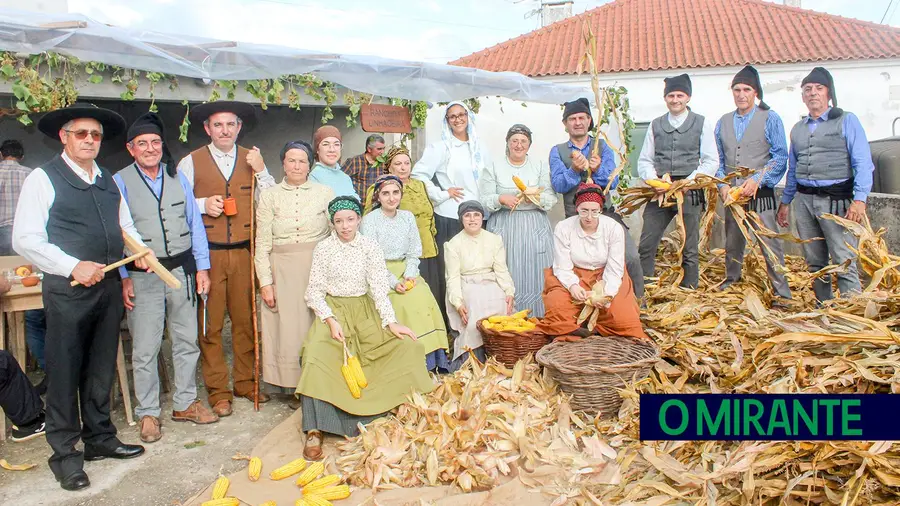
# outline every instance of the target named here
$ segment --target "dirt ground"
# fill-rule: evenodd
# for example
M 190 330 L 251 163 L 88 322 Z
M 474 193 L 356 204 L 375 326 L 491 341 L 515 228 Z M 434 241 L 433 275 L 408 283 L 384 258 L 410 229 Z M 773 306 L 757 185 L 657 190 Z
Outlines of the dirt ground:
M 171 393 L 163 394 L 162 419 L 163 439 L 146 446 L 147 450 L 141 457 L 125 461 L 107 460 L 85 463 L 85 469 L 91 481 L 91 487 L 77 492 L 68 492 L 59 487 L 47 465 L 51 452 L 44 437 L 22 443 L 0 442 L 0 457 L 14 464 L 38 464 L 35 468 L 22 472 L 13 472 L 0 469 L 0 504 L 73 506 L 80 505 L 102 506 L 149 505 L 180 505 L 212 482 L 220 471 L 226 475 L 246 466 L 246 462 L 230 459 L 237 453 L 248 454 L 266 434 L 293 414 L 282 397 L 275 397 L 254 413 L 252 402 L 241 399 L 235 401 L 233 415 L 208 426 L 172 422 L 169 417 L 172 409 Z M 117 398 L 112 417 L 122 441 L 128 443 L 140 443 L 137 426 L 128 427 L 121 398 Z M 171 352 L 168 339 L 163 347 L 171 375 Z M 207 394 L 201 389 L 197 396 L 205 402 Z M 41 377 L 38 373 L 30 376 L 36 384 Z M 198 375 L 198 385 L 202 385 L 202 378 Z

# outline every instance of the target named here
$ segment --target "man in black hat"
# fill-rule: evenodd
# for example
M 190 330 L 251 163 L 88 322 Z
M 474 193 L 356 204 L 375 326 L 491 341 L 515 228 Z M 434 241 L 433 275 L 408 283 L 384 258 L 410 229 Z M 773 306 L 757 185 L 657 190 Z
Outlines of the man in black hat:
M 120 268 L 123 279 L 123 298 L 127 312 L 128 325 L 132 336 L 132 360 L 134 372 L 134 386 L 137 402 L 135 413 L 139 420 L 140 439 L 147 444 L 161 439 L 159 388 L 157 360 L 166 324 L 171 341 L 175 375 L 172 420 L 206 424 L 217 422 L 219 418 L 197 399 L 196 369 L 200 354 L 198 342 L 197 295 L 209 292 L 209 254 L 205 229 L 190 184 L 184 175 L 177 172 L 166 147 L 164 124 L 157 114 L 149 112 L 141 116 L 128 128 L 125 145 L 135 162 L 121 169 L 114 177 L 131 212 L 137 229 L 159 260 L 182 284 L 182 289 L 173 289 L 155 274 Z
M 776 205 L 774 188 L 786 171 L 788 154 L 785 132 L 781 118 L 763 102 L 763 92 L 758 73 L 754 67 L 748 65 L 734 76 L 731 87 L 736 110 L 723 115 L 716 125 L 715 134 L 719 155 L 719 168 L 715 176 L 721 179 L 741 166 L 759 171 L 745 180 L 738 178 L 732 182 L 740 186 L 742 195 L 752 198 L 745 207 L 757 213 L 766 228 L 777 232 L 775 215 Z M 725 225 L 726 237 L 726 279 L 723 288 L 741 279 L 743 258 L 746 241 L 732 213 L 726 211 Z M 784 274 L 775 268 L 769 256 L 765 255 L 769 279 L 777 296 L 786 299 L 791 299 L 791 292 Z M 783 242 L 777 238 L 763 239 L 779 265 L 784 266 Z M 719 187 L 720 196 L 724 202 L 732 186 L 722 183 Z
M 849 266 L 844 272 L 837 274 L 839 288 L 842 298 L 861 290 L 855 255 L 850 247 L 857 247 L 857 238 L 841 225 L 823 218 L 823 214 L 836 214 L 858 223 L 865 219 L 867 197 L 872 187 L 874 167 L 868 142 L 860 121 L 854 114 L 838 108 L 835 86 L 831 74 L 823 67 L 816 67 L 801 82 L 802 99 L 808 109 L 809 115 L 797 122 L 790 132 L 789 162 L 785 187 L 777 214 L 777 222 L 787 228 L 791 203 L 796 201 L 793 212 L 800 239 L 822 239 L 803 244 L 804 255 L 811 273 L 823 268 L 830 263 L 839 264 L 849 260 Z M 814 291 L 819 302 L 833 298 L 830 275 L 814 280 Z
M 123 444 L 116 436 L 116 429 L 110 419 L 110 393 L 114 377 L 120 325 L 124 310 L 121 294 L 121 282 L 117 275 L 104 276 L 103 267 L 122 258 L 124 251 L 123 231 L 142 244 L 127 206 L 109 172 L 94 162 L 103 138 L 114 138 L 124 130 L 126 121 L 117 113 L 91 105 L 77 105 L 47 113 L 39 120 L 38 127 L 46 136 L 62 141 L 63 152 L 33 171 L 25 180 L 17 209 L 13 235 L 13 248 L 43 271 L 43 299 L 47 324 L 45 356 L 48 385 L 46 401 L 47 440 L 54 452 L 48 464 L 65 490 L 77 490 L 89 486 L 90 482 L 83 469 L 83 462 L 108 458 L 124 459 L 140 456 L 144 451 L 143 446 Z M 84 452 L 74 449 L 80 437 L 84 443 Z M 146 262 L 142 259 L 134 263 L 139 268 L 148 269 Z M 70 286 L 73 279 L 81 285 Z
M 595 139 L 589 135 L 594 126 L 588 99 L 583 97 L 573 101 L 565 103 L 562 121 L 570 140 L 552 147 L 549 157 L 552 186 L 556 192 L 562 194 L 566 218 L 576 215 L 574 198 L 578 185 L 587 181 L 587 173 L 590 168 L 592 182 L 604 189 L 616 167 L 616 154 L 602 138 L 595 141 L 599 143 L 599 155 L 591 155 Z M 630 235 L 626 231 L 626 269 L 632 281 L 635 295 L 638 299 L 643 298 L 644 286 L 638 250 Z M 622 219 L 615 211 L 612 205 L 612 199 L 606 199 L 607 203 L 604 212 L 624 225 Z M 619 180 L 617 175 L 610 187 L 611 191 L 617 187 Z
M 692 93 L 692 83 L 688 74 L 665 78 L 664 97 L 669 112 L 653 120 L 647 132 L 639 158 L 637 170 L 640 177 L 645 181 L 669 176 L 671 180 L 692 179 L 699 174 L 713 176 L 718 168 L 718 156 L 714 135 L 714 125 L 708 119 L 691 111 L 688 106 Z M 684 271 L 681 287 L 696 288 L 699 281 L 699 231 L 700 219 L 705 203 L 703 190 L 692 190 L 685 195 L 683 209 L 685 232 L 682 267 Z M 643 225 L 639 248 L 643 274 L 652 278 L 655 271 L 655 260 L 658 247 L 666 228 L 677 213 L 677 206 L 662 207 L 654 200 L 645 205 L 643 213 Z M 662 194 L 666 190 L 656 190 Z
M 236 144 L 236 140 L 245 124 L 249 126 L 256 119 L 253 107 L 246 103 L 231 101 L 217 101 L 202 104 L 191 109 L 191 121 L 196 124 L 202 123 L 212 142 L 194 151 L 181 160 L 177 168 L 192 185 L 198 206 L 202 213 L 210 251 L 210 289 L 207 310 L 206 334 L 200 335 L 201 365 L 210 406 L 215 414 L 221 417 L 231 415 L 234 396 L 254 400 L 254 335 L 251 318 L 251 308 L 255 300 L 250 250 L 252 208 L 255 198 L 251 190 L 255 185 L 257 191 L 276 185 L 275 180 L 268 172 L 258 148 L 247 149 Z M 223 346 L 222 335 L 226 308 L 231 320 L 233 355 L 233 389 L 229 388 L 229 376 Z M 260 391 L 259 402 L 267 402 L 270 396 Z M 225 212 L 226 200 L 233 212 Z

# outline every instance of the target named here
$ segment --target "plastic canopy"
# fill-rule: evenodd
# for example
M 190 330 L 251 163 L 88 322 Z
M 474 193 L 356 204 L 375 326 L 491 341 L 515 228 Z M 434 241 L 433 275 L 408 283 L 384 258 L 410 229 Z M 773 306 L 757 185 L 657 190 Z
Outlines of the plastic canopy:
M 558 104 L 583 96 L 591 96 L 589 86 L 568 85 L 533 79 L 514 72 L 492 72 L 442 64 L 394 60 L 371 56 L 329 54 L 280 46 L 264 45 L 128 29 L 106 25 L 79 14 L 47 14 L 0 8 L 0 50 L 32 54 L 51 51 L 85 60 L 136 69 L 211 80 L 244 80 L 274 78 L 282 75 L 311 73 L 352 90 L 381 96 L 438 102 L 445 102 L 473 97 L 500 96 L 516 100 Z

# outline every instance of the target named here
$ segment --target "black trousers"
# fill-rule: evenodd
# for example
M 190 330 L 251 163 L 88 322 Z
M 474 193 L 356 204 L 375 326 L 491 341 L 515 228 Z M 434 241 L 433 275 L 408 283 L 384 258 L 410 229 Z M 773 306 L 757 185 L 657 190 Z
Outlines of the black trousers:
M 53 451 L 48 464 L 58 480 L 83 468 L 83 453 L 74 449 L 78 439 L 83 440 L 85 447 L 114 448 L 121 444 L 116 437 L 116 429 L 110 418 L 110 393 L 114 379 L 119 330 L 124 311 L 121 290 L 121 282 L 117 277 L 105 279 L 92 287 L 70 286 L 68 281 L 58 276 L 45 276 L 43 294 L 47 325 L 45 355 L 48 386 L 46 397 L 46 438 Z
M 40 397 L 12 355 L 4 350 L 0 350 L 0 406 L 13 423 L 20 427 L 37 419 L 43 407 Z

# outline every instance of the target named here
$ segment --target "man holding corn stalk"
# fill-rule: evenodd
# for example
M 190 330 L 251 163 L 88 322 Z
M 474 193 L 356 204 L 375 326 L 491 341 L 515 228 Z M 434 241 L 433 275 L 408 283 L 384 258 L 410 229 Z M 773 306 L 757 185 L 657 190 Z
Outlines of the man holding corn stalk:
M 804 255 L 812 273 L 827 266 L 830 258 L 833 265 L 849 261 L 848 269 L 838 275 L 838 287 L 843 298 L 861 289 L 855 258 L 856 236 L 839 224 L 822 216 L 826 214 L 843 215 L 846 219 L 859 223 L 865 219 L 867 197 L 872 187 L 874 167 L 868 142 L 860 121 L 854 114 L 838 108 L 833 79 L 830 73 L 822 67 L 816 67 L 801 82 L 802 98 L 810 114 L 795 124 L 790 133 L 789 163 L 785 187 L 777 214 L 777 222 L 787 228 L 791 203 L 795 201 L 795 221 L 800 239 L 822 239 L 803 244 Z M 814 280 L 814 292 L 819 302 L 833 298 L 830 276 L 824 276 Z
M 595 150 L 595 139 L 588 134 L 594 129 L 588 98 L 581 98 L 565 103 L 562 121 L 570 140 L 552 147 L 549 157 L 552 188 L 563 196 L 566 219 L 576 215 L 574 197 L 580 184 L 588 182 L 588 176 L 598 186 L 605 188 L 609 181 L 609 176 L 616 170 L 616 158 L 614 152 L 603 139 L 596 139 L 599 144 L 596 154 L 592 154 Z M 639 299 L 643 297 L 644 287 L 640 258 L 637 248 L 629 233 L 625 233 L 626 270 L 632 281 L 635 296 Z M 607 199 L 607 204 L 603 213 L 625 225 L 612 206 L 611 199 Z M 611 188 L 615 189 L 618 184 L 618 176 L 612 182 Z
M 672 182 L 683 179 L 693 180 L 698 174 L 713 176 L 718 168 L 718 156 L 714 135 L 714 126 L 708 119 L 690 110 L 688 106 L 692 92 L 692 83 L 687 73 L 678 76 L 665 78 L 664 98 L 669 112 L 653 120 L 647 132 L 639 158 L 637 170 L 640 177 L 646 182 L 668 176 Z M 705 203 L 703 189 L 688 190 L 684 200 L 683 211 L 685 239 L 682 264 L 684 276 L 681 282 L 681 287 L 696 288 L 699 281 L 699 239 L 700 219 Z M 676 206 L 663 207 L 655 200 L 646 204 L 643 214 L 643 225 L 639 248 L 643 274 L 653 277 L 657 250 L 665 230 L 678 211 Z M 656 188 L 660 195 L 666 194 L 667 188 Z
M 758 171 L 744 180 L 737 178 L 732 183 L 739 189 L 741 198 L 749 198 L 747 208 L 757 214 L 763 226 L 777 232 L 775 216 L 776 204 L 774 188 L 786 171 L 788 154 L 783 120 L 762 101 L 763 92 L 757 70 L 749 64 L 734 76 L 731 87 L 736 110 L 723 115 L 716 125 L 715 136 L 719 154 L 719 167 L 716 177 L 722 179 L 740 167 L 746 167 Z M 726 279 L 723 288 L 741 279 L 746 240 L 732 212 L 726 211 L 725 225 L 726 237 Z M 780 265 L 784 265 L 783 242 L 777 238 L 765 239 L 767 249 L 775 258 L 771 259 L 769 254 L 764 254 L 768 275 L 775 293 L 781 298 L 791 299 L 791 292 L 784 274 L 774 269 L 773 260 L 777 260 Z M 728 202 L 727 198 L 732 189 L 731 184 L 720 184 L 718 188 L 723 202 Z

